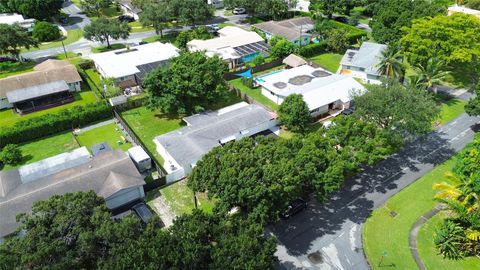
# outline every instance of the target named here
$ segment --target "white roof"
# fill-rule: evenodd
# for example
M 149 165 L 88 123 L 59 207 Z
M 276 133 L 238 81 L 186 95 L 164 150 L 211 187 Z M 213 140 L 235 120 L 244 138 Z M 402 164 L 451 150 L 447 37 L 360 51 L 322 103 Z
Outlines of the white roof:
M 24 21 L 24 17 L 22 15 L 14 13 L 2 13 L 4 14 L 0 14 L 0 23 L 4 24 L 8 24 L 10 25 L 15 23 L 19 23 Z
M 264 42 L 263 38 L 255 32 L 249 31 L 244 30 L 238 27 L 228 26 L 223 28 L 218 31 L 220 36 L 216 38 L 205 40 L 193 40 L 187 43 L 188 49 L 193 52 L 198 51 L 206 51 L 206 54 L 209 56 L 217 55 L 224 59 L 229 59 L 238 58 L 235 51 L 233 48 L 258 42 Z
M 478 10 L 472 9 L 462 6 L 455 4 L 448 8 L 448 11 L 454 12 L 458 12 L 466 14 L 480 16 L 480 11 Z
M 90 55 L 90 58 L 99 66 L 105 77 L 117 78 L 136 74 L 141 72 L 137 67 L 139 66 L 157 62 L 164 61 L 179 55 L 179 49 L 169 43 L 154 42 L 142 45 L 131 47 L 130 50 L 122 49 L 96 54 Z
M 339 100 L 345 103 L 350 101 L 352 93 L 358 91 L 363 92 L 367 90 L 361 84 L 351 77 L 337 74 L 333 74 L 321 68 L 314 68 L 308 65 L 305 65 L 290 69 L 286 69 L 255 78 L 256 82 L 266 89 L 282 97 L 286 97 L 291 94 L 301 94 L 309 107 L 310 111 Z M 299 76 L 303 77 L 304 83 L 300 85 L 290 83 L 292 78 L 298 79 Z M 317 76 L 313 75 L 317 73 Z
M 354 50 L 350 49 L 346 51 L 341 61 L 341 65 L 352 66 L 364 69 L 365 73 L 374 75 L 378 76 L 382 74 L 378 71 L 378 66 L 381 60 L 382 52 L 387 49 L 387 45 L 369 42 L 363 42 L 358 50 Z
M 136 146 L 129 149 L 128 150 L 129 155 L 134 161 L 139 162 L 141 161 L 150 159 L 150 157 L 141 146 Z

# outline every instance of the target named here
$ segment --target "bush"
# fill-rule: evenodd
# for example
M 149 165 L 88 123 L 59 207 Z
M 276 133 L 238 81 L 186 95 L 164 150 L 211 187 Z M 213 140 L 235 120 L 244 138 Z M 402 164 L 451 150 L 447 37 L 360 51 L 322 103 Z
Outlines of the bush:
M 23 157 L 21 151 L 18 147 L 17 145 L 11 144 L 7 144 L 3 149 L 1 153 L 0 151 L 0 161 L 4 163 L 4 164 L 13 165 L 19 164 L 22 161 Z
M 254 83 L 253 78 L 249 78 L 243 77 L 241 79 L 242 84 L 250 88 L 254 88 Z
M 282 58 L 287 56 L 293 53 L 296 53 L 298 47 L 289 41 L 283 39 L 278 41 L 275 45 L 271 47 L 270 51 L 270 55 L 273 57 L 278 58 Z
M 83 106 L 75 106 L 75 107 L 62 110 L 58 113 L 54 114 L 49 114 L 19 122 L 12 127 L 0 130 L 0 148 L 8 144 L 16 144 L 40 138 L 58 133 L 67 130 L 82 126 L 111 117 L 111 107 L 105 103 L 96 103 Z
M 318 43 L 314 43 L 304 46 L 300 48 L 299 53 L 301 56 L 309 58 L 310 57 L 327 52 L 328 48 L 327 43 L 324 41 L 322 41 Z
M 57 40 L 61 37 L 60 29 L 57 26 L 45 21 L 39 21 L 41 22 L 36 22 L 34 27 L 32 31 L 32 36 L 36 39 L 41 42 L 45 42 Z

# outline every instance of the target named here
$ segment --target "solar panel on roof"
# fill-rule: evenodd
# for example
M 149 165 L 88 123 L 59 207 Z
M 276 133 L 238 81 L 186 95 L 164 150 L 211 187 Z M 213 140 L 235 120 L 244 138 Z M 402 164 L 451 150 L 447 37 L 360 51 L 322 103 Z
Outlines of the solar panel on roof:
M 270 48 L 269 45 L 264 42 L 260 41 L 260 42 L 253 43 L 240 46 L 233 48 L 239 55 L 239 56 L 243 56 L 253 54 L 259 52 L 266 51 Z

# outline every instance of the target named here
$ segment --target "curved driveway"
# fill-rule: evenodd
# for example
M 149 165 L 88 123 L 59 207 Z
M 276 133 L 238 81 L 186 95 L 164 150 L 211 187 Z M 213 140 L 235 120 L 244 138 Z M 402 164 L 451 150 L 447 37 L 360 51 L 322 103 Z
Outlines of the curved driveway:
M 373 168 L 369 168 L 352 179 L 348 179 L 339 192 L 326 203 L 321 204 L 312 199 L 307 210 L 267 229 L 278 238 L 277 254 L 279 260 L 278 269 L 348 269 L 357 270 L 370 269 L 363 252 L 361 239 L 362 225 L 371 212 L 376 208 L 381 207 L 390 197 L 418 179 L 460 150 L 473 139 L 480 118 L 463 115 L 437 130 L 420 139 L 407 144 L 401 151 L 382 161 Z M 470 96 L 466 94 L 463 98 Z

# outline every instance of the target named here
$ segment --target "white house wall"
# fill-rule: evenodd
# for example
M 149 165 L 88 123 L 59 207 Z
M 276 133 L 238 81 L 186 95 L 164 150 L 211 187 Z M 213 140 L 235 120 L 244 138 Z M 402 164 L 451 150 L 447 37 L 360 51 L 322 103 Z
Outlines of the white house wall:
M 275 94 L 271 94 L 273 93 L 267 89 L 262 87 L 261 93 L 266 97 L 278 105 L 279 105 L 283 102 L 284 98 L 276 95 Z
M 119 207 L 130 202 L 143 198 L 145 196 L 143 188 L 143 186 L 137 186 L 135 187 L 127 188 L 119 191 L 112 195 L 106 198 L 105 197 L 106 206 L 110 209 L 114 209 Z
M 351 66 L 342 66 L 342 70 L 346 70 L 350 73 L 343 75 L 349 76 L 360 79 L 366 83 L 375 84 L 379 84 L 382 82 L 377 78 L 373 78 L 372 75 L 369 75 L 365 72 L 360 70 L 360 68 Z
M 9 103 L 7 98 L 5 97 L 0 97 L 0 111 L 1 109 L 12 108 L 13 106 L 13 105 Z

